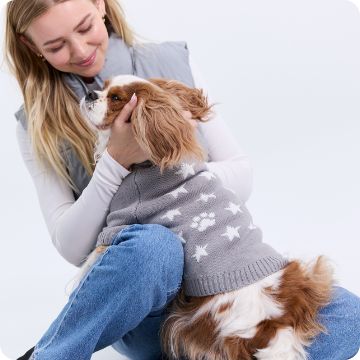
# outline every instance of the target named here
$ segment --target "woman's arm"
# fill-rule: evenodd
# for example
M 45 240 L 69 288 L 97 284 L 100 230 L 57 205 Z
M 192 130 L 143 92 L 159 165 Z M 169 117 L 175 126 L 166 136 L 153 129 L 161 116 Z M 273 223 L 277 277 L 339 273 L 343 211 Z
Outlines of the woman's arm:
M 43 216 L 52 240 L 56 248 L 65 259 L 76 266 L 81 265 L 96 243 L 97 237 L 104 225 L 111 200 L 125 176 L 129 174 L 129 171 L 112 158 L 106 151 L 97 164 L 93 176 L 88 185 L 76 202 L 71 189 L 50 167 L 43 167 L 37 161 L 33 153 L 28 134 L 19 122 L 17 128 L 17 137 L 21 153 L 27 168 L 34 182 Z M 208 146 L 211 162 L 207 163 L 209 170 L 215 173 L 222 181 L 225 186 L 234 190 L 244 203 L 248 198 L 251 192 L 252 174 L 248 158 L 242 151 L 225 123 L 218 114 L 213 119 L 206 123 L 200 123 L 200 127 Z M 199 73 L 191 63 L 196 86 L 206 89 L 201 81 Z
M 226 123 L 219 114 L 215 113 L 213 118 L 209 121 L 205 123 L 199 123 L 200 130 L 203 135 L 208 146 L 210 160 L 207 164 L 209 170 L 217 175 L 221 180 L 224 186 L 235 191 L 243 203 L 246 202 L 250 195 L 252 188 L 252 170 L 248 156 L 243 152 L 235 138 L 230 131 Z M 190 63 L 196 88 L 202 88 L 206 91 L 199 69 L 190 57 Z M 213 104 L 213 101 L 209 96 L 209 102 Z
M 80 266 L 95 245 L 97 237 L 104 225 L 108 212 L 110 201 L 124 178 L 130 172 L 112 158 L 106 151 L 97 164 L 93 175 L 88 185 L 76 202 L 71 189 L 50 167 L 43 167 L 38 163 L 32 150 L 29 137 L 26 130 L 18 122 L 16 132 L 21 154 L 34 183 L 42 212 L 52 240 L 56 248 L 65 259 L 76 266 Z

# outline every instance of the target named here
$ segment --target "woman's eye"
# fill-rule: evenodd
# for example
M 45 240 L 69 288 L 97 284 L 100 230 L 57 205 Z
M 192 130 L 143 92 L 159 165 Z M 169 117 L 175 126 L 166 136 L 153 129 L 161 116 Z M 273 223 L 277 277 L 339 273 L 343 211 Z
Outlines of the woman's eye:
M 91 30 L 93 25 L 91 24 L 88 28 L 83 30 L 79 30 L 80 33 L 86 33 Z M 62 46 L 52 49 L 50 49 L 50 52 L 54 53 L 62 49 Z
M 111 95 L 111 100 L 114 101 L 118 101 L 121 99 L 116 95 Z
M 85 33 L 91 30 L 92 26 L 92 23 L 88 28 L 83 30 L 79 30 L 80 33 Z
M 62 49 L 62 46 L 61 46 L 57 48 L 55 48 L 50 50 L 50 52 L 54 53 Z

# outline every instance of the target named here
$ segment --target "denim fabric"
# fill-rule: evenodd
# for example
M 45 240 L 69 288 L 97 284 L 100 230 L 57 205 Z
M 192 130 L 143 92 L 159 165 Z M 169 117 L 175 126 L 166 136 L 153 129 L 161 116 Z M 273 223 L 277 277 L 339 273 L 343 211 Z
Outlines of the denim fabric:
M 117 351 L 133 360 L 157 360 L 161 358 L 159 335 L 160 326 L 166 315 L 166 306 L 175 296 L 181 283 L 183 268 L 183 250 L 179 238 L 168 229 L 160 225 L 143 225 L 135 224 L 127 227 L 117 234 L 112 244 L 97 261 L 72 294 L 63 310 L 36 346 L 32 359 L 37 360 L 89 360 L 93 353 L 110 345 Z M 346 360 L 356 355 L 360 345 L 360 298 L 341 287 L 335 287 L 332 302 L 321 310 L 319 317 L 328 330 L 328 334 L 320 334 L 308 348 L 309 360 Z
M 327 333 L 321 333 L 314 341 L 308 349 L 309 360 L 345 360 L 353 358 L 358 352 L 360 347 L 360 298 L 342 287 L 335 287 L 332 302 L 321 310 L 319 317 L 320 322 L 326 327 Z
M 345 289 L 335 286 L 333 299 L 331 303 L 322 309 L 319 315 L 319 319 L 323 325 L 328 329 L 327 334 L 323 333 L 316 337 L 311 345 L 307 350 L 308 356 L 308 360 L 345 360 L 353 358 L 359 350 L 360 344 L 360 299 L 355 295 Z M 151 338 L 153 341 L 151 345 L 153 349 L 160 341 L 158 336 L 159 326 L 163 318 L 160 314 L 156 319 L 152 318 L 147 318 L 135 329 L 131 331 L 120 340 L 113 344 L 113 348 L 130 359 L 133 360 L 154 360 L 159 358 L 148 356 L 149 342 Z
M 339 287 L 335 287 L 332 303 L 322 309 L 319 315 L 320 322 L 328 329 L 328 334 L 320 334 L 313 342 L 307 350 L 308 356 L 308 360 L 346 360 L 355 356 L 359 349 L 360 343 L 360 298 L 345 289 Z M 113 344 L 113 348 L 122 354 L 126 355 L 130 360 L 155 360 L 157 357 L 148 357 L 147 352 L 150 344 L 159 344 L 158 327 L 163 317 L 159 316 L 156 321 L 147 318 L 135 329 L 131 331 L 119 341 Z
M 67 304 L 36 346 L 32 359 L 39 360 L 89 360 L 93 353 L 110 345 L 137 327 L 146 319 L 156 316 L 164 310 L 169 302 L 173 299 L 181 284 L 183 269 L 183 248 L 179 237 L 163 226 L 152 224 L 147 225 L 133 224 L 122 230 L 115 238 L 112 245 L 107 248 L 71 295 Z M 150 346 L 146 351 L 146 359 L 156 358 L 160 356 L 159 347 Z

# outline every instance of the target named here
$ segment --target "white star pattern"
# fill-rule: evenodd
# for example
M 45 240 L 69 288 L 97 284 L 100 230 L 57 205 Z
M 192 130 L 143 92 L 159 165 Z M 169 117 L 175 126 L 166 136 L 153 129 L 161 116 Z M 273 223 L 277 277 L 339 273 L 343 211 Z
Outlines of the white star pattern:
M 182 163 L 181 166 L 180 170 L 175 173 L 183 176 L 183 179 L 185 179 L 190 175 L 194 175 L 195 173 L 194 166 L 195 164 Z
M 241 226 L 235 227 L 227 226 L 227 232 L 221 235 L 222 236 L 228 236 L 228 237 L 231 242 L 234 238 L 235 237 L 240 238 L 238 231 L 240 227 Z
M 229 202 L 229 207 L 227 208 L 224 209 L 231 211 L 234 216 L 237 212 L 242 213 L 241 209 L 240 208 L 241 205 L 237 205 L 231 202 Z
M 207 254 L 206 249 L 208 245 L 207 243 L 206 245 L 202 246 L 196 246 L 196 250 L 194 255 L 191 256 L 197 260 L 195 261 L 200 262 L 201 257 L 204 256 L 208 256 L 208 252 Z
M 177 215 L 181 215 L 181 212 L 179 211 L 179 207 L 178 209 L 174 209 L 167 211 L 165 215 L 162 216 L 161 219 L 166 218 L 167 218 L 171 221 L 173 221 L 174 217 Z
M 195 201 L 203 201 L 207 203 L 210 198 L 215 198 L 217 197 L 213 194 L 215 193 L 207 194 L 201 193 L 200 196 L 200 198 Z
M 188 191 L 186 190 L 184 185 L 181 186 L 171 192 L 168 193 L 171 194 L 174 198 L 178 198 L 179 194 L 182 193 L 188 193 Z
M 209 180 L 213 179 L 211 178 L 216 178 L 216 177 L 212 172 L 208 171 L 204 171 L 198 176 L 203 176 L 207 178 Z

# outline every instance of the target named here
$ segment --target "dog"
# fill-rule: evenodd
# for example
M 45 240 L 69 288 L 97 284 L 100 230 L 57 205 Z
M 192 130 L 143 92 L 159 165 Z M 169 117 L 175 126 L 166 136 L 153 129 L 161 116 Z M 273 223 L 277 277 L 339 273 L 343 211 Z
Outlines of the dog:
M 209 172 L 204 164 L 205 155 L 196 135 L 196 129 L 184 116 L 185 112 L 190 112 L 193 119 L 200 122 L 210 121 L 212 107 L 201 89 L 192 89 L 177 81 L 161 79 L 143 79 L 130 75 L 121 75 L 106 81 L 102 91 L 93 91 L 80 101 L 81 112 L 98 137 L 95 150 L 95 161 L 99 158 L 105 149 L 111 132 L 111 125 L 133 94 L 137 95 L 138 101 L 130 119 L 136 140 L 150 156 L 146 166 L 133 166 L 139 179 L 144 174 L 143 192 L 153 190 L 145 180 L 150 176 L 156 176 L 162 186 L 158 188 L 156 206 L 151 206 L 151 222 L 162 224 L 177 233 L 184 244 L 185 260 L 184 285 L 169 308 L 169 315 L 162 328 L 161 335 L 164 352 L 171 358 L 178 359 L 182 357 L 192 360 L 239 360 L 258 359 L 295 360 L 306 359 L 306 348 L 317 334 L 326 330 L 319 322 L 317 316 L 320 308 L 329 303 L 333 284 L 332 270 L 327 260 L 321 255 L 313 263 L 306 264 L 298 260 L 285 260 L 269 247 L 263 247 L 260 230 L 253 225 L 251 217 L 244 205 Z M 119 228 L 115 214 L 120 196 L 115 195 L 107 221 L 107 229 L 112 236 Z M 106 247 L 100 242 L 85 264 L 81 277 Z M 181 223 L 181 208 L 171 209 L 178 204 L 189 207 L 190 222 Z M 221 208 L 215 217 L 212 202 Z M 199 192 L 205 184 L 212 193 Z M 257 259 L 257 249 L 267 254 Z M 231 273 L 225 269 L 230 258 Z M 228 230 L 222 234 L 221 226 Z M 120 227 L 131 225 L 124 222 Z M 200 195 L 196 202 L 194 194 Z M 176 176 L 187 174 L 182 179 Z M 224 203 L 230 204 L 224 210 Z M 212 254 L 211 261 L 205 261 Z

